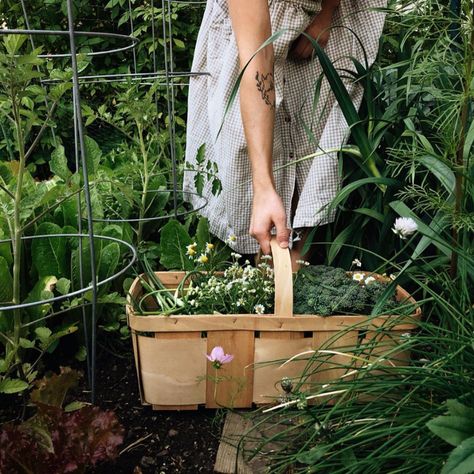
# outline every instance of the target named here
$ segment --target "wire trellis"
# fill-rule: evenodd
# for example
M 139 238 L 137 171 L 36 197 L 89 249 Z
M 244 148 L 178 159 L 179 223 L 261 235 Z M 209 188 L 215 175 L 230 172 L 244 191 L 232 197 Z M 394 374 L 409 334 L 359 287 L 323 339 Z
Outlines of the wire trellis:
M 26 29 L 0 29 L 0 35 L 28 35 L 32 48 L 36 46 L 35 38 L 58 36 L 68 39 L 68 52 L 41 53 L 38 57 L 50 59 L 70 58 L 72 74 L 72 93 L 75 172 L 82 172 L 83 188 L 77 196 L 77 218 L 78 234 L 56 234 L 25 236 L 24 240 L 48 238 L 78 238 L 78 251 L 81 288 L 70 293 L 49 299 L 1 307 L 0 311 L 9 311 L 53 303 L 86 293 L 91 291 L 91 300 L 80 305 L 82 315 L 87 355 L 87 372 L 91 395 L 91 402 L 95 402 L 96 386 L 96 339 L 98 288 L 126 273 L 136 261 L 137 251 L 131 244 L 119 239 L 94 234 L 94 222 L 123 222 L 156 221 L 168 219 L 170 215 L 148 217 L 141 219 L 102 219 L 94 218 L 91 196 L 91 190 L 85 142 L 85 132 L 81 106 L 80 85 L 86 83 L 137 82 L 143 85 L 159 85 L 166 88 L 167 128 L 169 136 L 169 149 L 171 164 L 172 185 L 171 189 L 152 191 L 173 193 L 173 218 L 182 217 L 202 209 L 207 203 L 204 198 L 202 206 L 198 209 L 179 211 L 178 196 L 182 191 L 178 190 L 178 168 L 176 147 L 175 86 L 187 85 L 182 79 L 209 74 L 204 71 L 174 71 L 174 60 L 172 24 L 172 3 L 203 5 L 206 1 L 186 0 L 161 0 L 161 10 L 162 20 L 161 29 L 163 44 L 164 70 L 158 70 L 157 47 L 157 26 L 155 20 L 155 1 L 151 0 L 152 64 L 152 72 L 138 72 L 136 48 L 139 41 L 134 35 L 134 27 L 132 11 L 132 1 L 128 0 L 129 22 L 130 35 L 92 31 L 79 31 L 75 29 L 72 0 L 66 0 L 68 30 L 32 29 L 25 1 L 21 0 Z M 78 65 L 76 37 L 97 38 L 112 40 L 123 45 L 104 50 L 100 49 L 80 53 L 88 57 L 106 56 L 127 51 L 132 51 L 132 72 L 124 73 L 79 75 Z M 95 261 L 96 251 L 94 240 L 103 239 L 124 245 L 130 252 L 130 259 L 120 270 L 102 281 L 97 281 L 97 271 Z M 84 281 L 83 239 L 87 239 L 92 279 L 86 286 Z M 45 319 L 64 313 L 67 308 L 47 315 Z M 54 128 L 50 126 L 54 145 L 57 141 Z M 56 82 L 55 80 L 41 80 L 42 84 L 46 85 Z M 90 321 L 87 320 L 86 306 L 91 308 Z M 81 193 L 85 203 L 85 213 L 83 216 Z M 155 93 L 155 108 L 159 109 L 158 99 Z M 87 222 L 87 232 L 83 232 L 83 222 Z M 9 239 L 0 241 L 5 244 Z M 158 131 L 158 117 L 156 125 Z

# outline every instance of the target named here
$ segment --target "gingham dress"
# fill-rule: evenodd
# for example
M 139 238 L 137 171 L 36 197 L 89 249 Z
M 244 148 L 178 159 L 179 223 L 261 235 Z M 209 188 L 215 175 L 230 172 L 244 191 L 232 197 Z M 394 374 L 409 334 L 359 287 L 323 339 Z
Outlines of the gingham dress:
M 331 223 L 335 216 L 326 209 L 339 189 L 341 180 L 338 169 L 337 153 L 329 152 L 310 160 L 291 163 L 309 154 L 338 148 L 346 143 L 348 136 L 348 126 L 326 80 L 322 82 L 319 100 L 313 111 L 314 87 L 322 72 L 318 58 L 297 62 L 287 58 L 290 44 L 308 25 L 321 8 L 321 0 L 269 0 L 273 32 L 288 29 L 274 44 L 275 68 L 274 73 L 276 97 L 273 163 L 276 188 L 284 203 L 288 218 L 288 227 L 295 229 Z M 258 243 L 248 234 L 252 203 L 251 170 L 243 128 L 238 97 L 226 116 L 219 137 L 218 132 L 223 121 L 225 109 L 239 73 L 239 58 L 226 0 L 208 0 L 197 41 L 192 71 L 206 71 L 210 76 L 192 77 L 190 82 L 187 130 L 186 161 L 194 164 L 198 148 L 205 143 L 207 160 L 217 162 L 222 191 L 217 197 L 212 194 L 212 182 L 206 181 L 203 193 L 209 204 L 199 212 L 209 219 L 211 232 L 224 241 L 232 234 L 238 237 L 232 247 L 241 253 L 255 253 L 258 249 Z M 372 9 L 385 6 L 385 0 L 342 0 L 333 20 L 333 26 L 346 26 L 333 28 L 325 51 L 338 70 L 354 69 L 351 56 L 365 65 L 365 56 L 356 35 L 363 45 L 369 64 L 375 60 L 385 15 Z M 347 79 L 343 79 L 354 104 L 358 109 L 363 95 L 362 87 Z M 185 172 L 184 191 L 195 191 L 193 172 Z M 296 192 L 299 199 L 292 219 L 291 214 L 292 200 Z M 201 204 L 201 200 L 189 194 L 187 198 L 196 208 Z

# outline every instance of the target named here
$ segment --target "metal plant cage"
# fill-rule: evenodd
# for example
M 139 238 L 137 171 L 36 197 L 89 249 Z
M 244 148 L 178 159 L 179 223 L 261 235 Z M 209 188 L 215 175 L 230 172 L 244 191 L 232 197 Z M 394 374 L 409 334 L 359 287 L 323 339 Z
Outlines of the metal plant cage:
M 180 198 L 183 194 L 178 185 L 178 168 L 176 152 L 175 81 L 181 81 L 179 86 L 188 85 L 181 80 L 198 75 L 207 75 L 207 72 L 183 71 L 174 71 L 174 62 L 172 20 L 172 3 L 202 5 L 206 1 L 184 0 L 161 0 L 160 4 L 162 15 L 162 24 L 157 26 L 154 13 L 151 20 L 152 45 L 157 45 L 157 32 L 161 30 L 163 46 L 164 70 L 158 70 L 157 47 L 152 48 L 152 72 L 137 72 L 136 47 L 139 41 L 134 35 L 134 27 L 132 13 L 132 0 L 128 0 L 129 20 L 129 35 L 96 31 L 80 31 L 75 29 L 75 21 L 72 0 L 66 0 L 68 30 L 31 29 L 30 18 L 24 0 L 20 0 L 26 29 L 0 29 L 0 35 L 28 35 L 33 50 L 44 36 L 64 37 L 68 42 L 67 52 L 53 53 L 44 53 L 38 56 L 52 60 L 63 58 L 69 59 L 72 75 L 72 106 L 74 142 L 75 171 L 82 173 L 83 187 L 77 197 L 77 234 L 56 234 L 24 236 L 23 241 L 46 238 L 51 239 L 65 237 L 78 240 L 81 288 L 64 295 L 45 300 L 31 301 L 20 304 L 0 307 L 0 311 L 10 311 L 53 303 L 90 292 L 90 300 L 75 307 L 82 309 L 88 381 L 91 394 L 91 401 L 95 402 L 96 388 L 96 341 L 98 292 L 99 288 L 126 273 L 133 266 L 137 259 L 137 248 L 121 239 L 94 234 L 94 223 L 138 223 L 142 221 L 153 222 L 180 217 L 199 211 L 208 203 L 203 199 L 201 207 L 187 210 L 179 209 Z M 157 84 L 165 89 L 166 95 L 167 131 L 169 135 L 169 151 L 172 181 L 166 189 L 152 189 L 147 192 L 168 193 L 172 194 L 173 210 L 171 214 L 138 218 L 94 218 L 85 142 L 85 130 L 81 107 L 81 83 L 118 83 L 131 81 L 145 87 Z M 132 59 L 131 72 L 119 74 L 98 74 L 80 75 L 76 42 L 77 37 L 114 40 L 114 48 L 93 50 L 81 54 L 90 57 L 96 57 L 131 51 Z M 101 281 L 97 281 L 96 254 L 95 240 L 112 241 L 124 246 L 129 250 L 129 259 L 114 274 Z M 84 272 L 83 249 L 87 245 L 89 255 L 91 279 L 90 283 L 84 282 Z M 69 309 L 62 309 L 46 316 L 38 321 L 52 317 L 67 312 Z M 50 130 L 54 144 L 56 141 L 55 130 L 52 126 Z M 42 79 L 42 84 L 47 85 L 55 81 Z M 153 13 L 156 1 L 151 0 L 151 9 Z M 82 210 L 81 193 L 86 207 Z M 24 328 L 37 322 L 33 321 L 23 325 Z M 155 107 L 160 107 L 155 93 Z M 0 244 L 12 241 L 5 238 Z M 86 312 L 86 307 L 90 308 L 89 317 Z M 46 107 L 49 102 L 45 99 Z

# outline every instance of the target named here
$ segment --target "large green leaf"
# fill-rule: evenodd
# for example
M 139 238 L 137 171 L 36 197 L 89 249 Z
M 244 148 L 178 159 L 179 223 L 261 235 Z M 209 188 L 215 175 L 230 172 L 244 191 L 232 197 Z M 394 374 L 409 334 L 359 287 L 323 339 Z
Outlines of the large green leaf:
M 43 237 L 32 240 L 32 259 L 40 277 L 48 275 L 53 275 L 59 278 L 67 275 L 67 261 L 66 257 L 67 243 L 67 239 L 63 237 Z M 46 222 L 39 225 L 35 235 L 39 235 L 62 234 L 62 229 L 57 225 L 50 222 Z
M 67 161 L 64 148 L 61 144 L 51 153 L 50 166 L 50 170 L 66 182 L 71 175 L 72 174 L 68 167 Z
M 28 388 L 28 383 L 24 381 L 19 379 L 14 379 L 6 378 L 0 381 L 0 393 L 11 394 L 21 392 Z
M 191 238 L 185 228 L 176 220 L 170 220 L 161 230 L 160 246 L 161 254 L 160 263 L 166 268 L 170 270 L 173 269 L 190 270 L 193 268 L 193 264 L 186 254 L 186 246 L 192 243 Z
M 99 257 L 99 261 L 97 271 L 100 280 L 104 280 L 110 276 L 114 273 L 118 265 L 120 258 L 120 247 L 118 243 L 114 242 L 104 246 L 100 252 Z
M 369 184 L 377 184 L 392 185 L 396 186 L 400 184 L 397 180 L 391 178 L 381 177 L 367 177 L 353 182 L 347 185 L 339 191 L 331 203 L 329 209 L 330 210 L 335 208 L 341 203 L 354 191 L 360 187 Z
M 10 271 L 10 267 L 4 257 L 0 255 L 0 304 L 5 303 L 11 302 L 13 295 L 13 279 Z
M 209 223 L 206 217 L 200 217 L 197 227 L 196 234 L 196 238 L 198 245 L 199 248 L 204 249 L 207 242 L 210 242 L 211 238 L 209 230 Z
M 442 469 L 441 474 L 472 474 L 474 471 L 474 436 L 465 440 L 451 452 L 447 462 Z
M 99 146 L 92 138 L 86 136 L 84 137 L 85 149 L 86 161 L 87 165 L 88 173 L 91 176 L 95 175 L 102 156 L 101 150 Z
M 434 174 L 447 191 L 451 194 L 454 192 L 455 184 L 455 176 L 453 172 L 448 165 L 443 162 L 439 157 L 435 156 L 426 155 L 418 158 L 417 160 L 422 164 L 433 174 Z
M 24 301 L 24 303 L 37 302 L 50 299 L 54 297 L 53 291 L 58 279 L 54 276 L 42 276 L 34 286 Z M 30 317 L 31 322 L 37 320 L 45 316 L 51 308 L 51 304 L 40 304 L 35 306 L 30 307 L 26 310 Z
M 454 446 L 458 446 L 466 439 L 474 436 L 474 419 L 458 416 L 449 415 L 447 416 L 440 416 L 432 420 L 427 423 L 428 428 L 434 433 L 448 443 Z

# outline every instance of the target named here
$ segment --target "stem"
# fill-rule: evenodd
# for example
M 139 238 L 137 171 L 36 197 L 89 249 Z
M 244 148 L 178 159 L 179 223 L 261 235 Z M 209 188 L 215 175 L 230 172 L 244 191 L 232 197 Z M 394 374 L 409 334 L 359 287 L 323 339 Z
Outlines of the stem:
M 472 79 L 473 53 L 474 51 L 474 1 L 470 1 L 471 15 L 471 31 L 470 42 L 467 47 L 466 70 L 463 91 L 463 101 L 460 119 L 460 138 L 456 152 L 455 169 L 455 201 L 454 218 L 460 214 L 462 205 L 464 177 L 463 168 L 464 163 L 463 156 L 466 136 L 466 132 L 470 100 L 470 86 Z M 451 263 L 450 272 L 452 278 L 456 278 L 458 271 L 458 259 L 459 233 L 455 225 L 452 226 L 453 250 L 451 256 Z
M 24 145 L 24 139 L 21 124 L 21 117 L 15 95 L 12 98 L 18 149 L 20 162 L 18 172 L 17 183 L 15 192 L 14 207 L 13 232 L 12 240 L 13 262 L 13 305 L 20 304 L 21 297 L 20 280 L 21 276 L 22 238 L 22 233 L 20 215 L 22 193 L 22 189 L 26 160 Z M 20 362 L 18 351 L 21 327 L 21 309 L 18 308 L 14 310 L 14 321 L 13 350 L 15 354 L 16 362 Z
M 144 218 L 146 207 L 146 202 L 148 191 L 149 181 L 148 158 L 148 154 L 145 145 L 143 135 L 143 131 L 141 125 L 137 123 L 139 138 L 140 149 L 142 154 L 143 160 L 143 170 L 144 174 L 143 179 L 143 186 L 141 200 L 141 205 L 139 211 L 139 218 L 137 238 L 137 245 L 140 245 L 143 236 Z
M 55 111 L 59 101 L 55 101 L 52 105 L 47 114 L 47 116 L 33 142 L 25 154 L 25 161 L 29 157 L 34 150 L 37 145 L 38 144 L 48 125 L 49 120 L 51 119 Z

